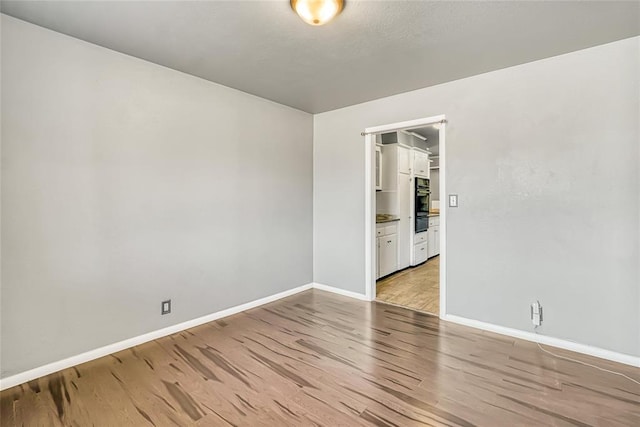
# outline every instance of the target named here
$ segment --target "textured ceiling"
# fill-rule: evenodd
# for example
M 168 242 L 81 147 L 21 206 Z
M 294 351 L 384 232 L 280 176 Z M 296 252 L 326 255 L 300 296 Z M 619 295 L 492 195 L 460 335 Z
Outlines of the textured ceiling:
M 323 27 L 312 27 L 304 23 L 291 11 L 288 0 L 275 1 L 1 1 L 1 12 L 50 29 L 312 113 L 325 111 L 621 39 L 640 34 L 640 2 L 583 2 L 519 1 L 505 2 L 347 1 L 344 12 L 334 21 Z

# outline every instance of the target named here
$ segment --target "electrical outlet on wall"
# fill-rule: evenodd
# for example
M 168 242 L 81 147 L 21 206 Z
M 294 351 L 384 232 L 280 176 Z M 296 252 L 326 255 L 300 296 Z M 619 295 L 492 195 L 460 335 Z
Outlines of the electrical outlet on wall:
M 538 300 L 535 303 L 531 304 L 530 308 L 531 310 L 531 319 L 534 326 L 540 326 L 542 322 L 543 318 L 543 310 L 541 305 Z
M 166 300 L 161 303 L 161 314 L 163 315 L 171 313 L 171 300 Z

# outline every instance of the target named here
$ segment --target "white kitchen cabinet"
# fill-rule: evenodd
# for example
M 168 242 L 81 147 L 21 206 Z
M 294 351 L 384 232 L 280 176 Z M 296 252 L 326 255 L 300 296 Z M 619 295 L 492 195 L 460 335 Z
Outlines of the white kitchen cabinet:
M 429 258 L 439 255 L 440 251 L 440 242 L 439 221 L 439 217 L 432 217 L 429 219 L 428 240 L 428 254 Z
M 405 174 L 411 174 L 411 150 L 408 148 L 402 146 L 398 146 L 398 154 L 397 152 L 398 160 L 398 173 Z
M 387 144 L 378 147 L 381 151 L 381 166 L 375 170 L 380 171 L 381 181 L 381 190 L 384 192 L 396 192 L 398 185 L 398 177 L 410 174 L 411 156 L 411 150 L 397 144 Z
M 413 239 L 413 250 L 411 266 L 415 266 L 425 261 L 429 258 L 429 231 L 414 234 Z
M 418 244 L 423 243 L 428 241 L 428 232 L 423 232 L 419 233 L 416 233 L 414 236 L 414 244 Z
M 430 166 L 428 153 L 414 149 L 413 154 L 413 171 L 414 175 L 420 177 L 429 178 Z
M 377 267 L 377 278 L 379 278 L 390 274 L 398 270 L 398 247 L 397 243 L 398 221 L 393 222 L 379 223 L 376 225 L 377 237 L 376 253 Z
M 414 248 L 414 265 L 417 265 L 426 261 L 427 261 L 428 257 L 428 242 L 423 242 L 425 243 L 420 243 L 415 245 Z
M 411 174 L 412 149 L 397 143 L 386 143 L 381 146 L 382 156 L 382 189 L 376 193 L 376 212 L 397 215 L 400 220 L 395 222 L 397 229 L 396 243 L 398 252 L 396 270 L 405 268 L 410 266 L 412 249 L 411 245 L 412 227 L 413 182 Z
M 433 256 L 436 256 L 440 254 L 440 237 L 439 226 L 436 226 L 434 232 L 434 243 Z
M 375 186 L 376 190 L 382 190 L 382 150 L 380 146 L 376 146 L 375 155 Z
M 397 271 L 397 258 L 398 254 L 397 249 L 397 235 L 395 234 L 378 237 L 378 247 L 379 269 L 379 277 L 385 276 Z
M 395 192 L 397 188 L 397 147 L 396 143 L 391 145 L 385 145 L 381 146 L 382 156 L 382 168 L 381 172 L 382 186 L 381 190 L 384 192 Z

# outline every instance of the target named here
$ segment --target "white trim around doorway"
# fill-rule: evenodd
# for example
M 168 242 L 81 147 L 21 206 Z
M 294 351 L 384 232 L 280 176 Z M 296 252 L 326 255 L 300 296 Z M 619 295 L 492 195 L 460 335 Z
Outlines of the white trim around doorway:
M 373 166 L 375 162 L 375 134 L 390 132 L 440 123 L 439 134 L 440 193 L 441 203 L 446 201 L 446 170 L 445 145 L 446 119 L 445 114 L 431 117 L 366 128 L 364 132 L 365 136 L 364 152 L 365 162 L 365 249 L 365 295 L 367 300 L 373 301 L 376 297 L 375 263 L 373 258 L 375 254 L 375 214 L 376 210 L 375 185 L 375 170 Z M 446 273 L 447 249 L 446 245 L 447 227 L 447 204 L 441 205 L 440 212 L 440 308 L 439 318 L 443 319 L 446 315 Z

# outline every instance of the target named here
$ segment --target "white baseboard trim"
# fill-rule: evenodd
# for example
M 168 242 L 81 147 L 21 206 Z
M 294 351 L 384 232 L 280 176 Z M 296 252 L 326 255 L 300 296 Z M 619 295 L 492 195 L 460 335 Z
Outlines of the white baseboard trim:
M 366 295 L 350 291 L 345 290 L 327 285 L 313 282 L 312 287 L 315 289 L 326 291 L 352 298 L 365 301 L 370 301 Z
M 312 288 L 314 284 L 310 283 L 269 296 L 184 322 L 121 341 L 55 362 L 7 377 L 0 380 L 0 390 L 4 390 L 53 373 L 111 354 L 157 339 L 222 318 L 266 304 Z
M 640 357 L 619 353 L 613 351 L 548 336 L 506 327 L 466 318 L 450 314 L 446 314 L 443 320 L 475 328 L 521 339 L 571 351 L 636 367 L 640 367 Z
M 4 390 L 53 373 L 157 339 L 222 318 L 266 304 L 292 295 L 313 288 L 364 301 L 369 301 L 366 295 L 318 283 L 310 283 L 266 297 L 181 323 L 118 342 L 11 376 L 0 380 L 0 390 Z M 471 327 L 546 345 L 576 352 L 640 368 L 640 357 L 619 353 L 604 349 L 547 336 L 501 326 L 453 315 L 446 314 L 443 320 Z

